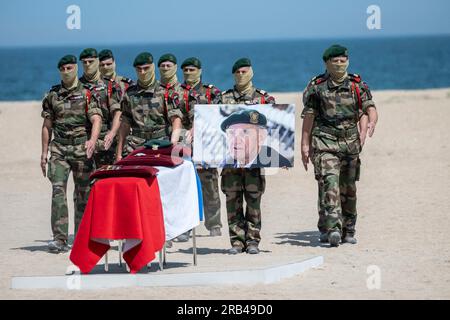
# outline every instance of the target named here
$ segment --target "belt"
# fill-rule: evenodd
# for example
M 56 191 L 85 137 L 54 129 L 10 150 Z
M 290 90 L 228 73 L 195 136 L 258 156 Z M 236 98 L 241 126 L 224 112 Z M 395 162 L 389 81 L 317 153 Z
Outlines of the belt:
M 159 139 L 165 137 L 169 136 L 168 135 L 167 130 L 168 132 L 168 128 L 161 128 L 163 129 L 152 131 L 148 131 L 137 129 L 133 129 L 132 131 L 132 135 L 136 136 L 142 139 L 148 140 L 153 139 Z
M 351 128 L 347 129 L 339 129 L 322 126 L 317 127 L 318 131 L 333 135 L 333 136 L 341 138 L 348 138 L 357 133 L 358 133 L 358 128 L 356 127 Z
M 76 145 L 85 143 L 87 141 L 87 137 L 69 138 L 55 137 L 54 140 L 55 141 L 62 144 L 67 145 Z

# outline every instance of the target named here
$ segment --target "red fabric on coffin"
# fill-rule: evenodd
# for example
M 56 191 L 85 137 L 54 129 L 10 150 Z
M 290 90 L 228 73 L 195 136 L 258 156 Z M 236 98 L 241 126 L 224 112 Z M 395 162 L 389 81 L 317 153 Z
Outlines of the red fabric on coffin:
M 132 156 L 130 155 L 123 159 L 117 162 L 116 165 L 120 165 L 127 166 L 132 165 L 155 166 L 174 167 L 179 165 L 183 163 L 183 159 L 166 155 L 161 155 L 145 155 L 141 156 L 135 155 Z
M 131 273 L 137 272 L 155 258 L 155 253 L 161 250 L 165 241 L 165 235 L 164 222 L 159 187 L 156 177 L 143 178 L 133 177 L 122 177 L 98 180 L 91 189 L 89 199 L 70 254 L 70 260 L 79 267 L 82 273 L 89 273 L 111 246 L 99 242 L 94 239 L 109 239 L 113 240 L 128 239 L 142 240 L 139 244 L 124 253 L 124 259 L 130 268 Z
M 136 154 L 141 153 L 148 155 L 154 155 L 158 154 L 165 155 L 172 155 L 175 157 L 191 157 L 192 152 L 190 148 L 178 144 L 170 147 L 155 149 L 143 147 L 138 148 L 128 155 L 132 156 Z
M 98 179 L 114 177 L 143 177 L 156 176 L 158 169 L 152 167 L 146 166 L 138 166 L 140 165 L 132 166 L 110 165 L 106 165 L 101 167 L 90 175 L 90 179 Z

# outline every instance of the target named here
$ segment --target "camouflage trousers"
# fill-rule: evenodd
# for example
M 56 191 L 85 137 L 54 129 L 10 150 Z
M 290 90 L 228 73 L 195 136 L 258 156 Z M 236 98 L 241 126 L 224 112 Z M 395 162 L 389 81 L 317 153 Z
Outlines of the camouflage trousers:
M 219 193 L 218 180 L 218 173 L 217 169 L 197 169 L 198 173 L 201 183 L 202 187 L 203 201 L 203 205 L 205 217 L 205 227 L 209 230 L 222 227 L 220 216 L 220 206 L 221 206 Z
M 226 205 L 231 245 L 244 247 L 250 243 L 258 245 L 261 239 L 260 235 L 261 223 L 261 208 L 260 210 L 261 197 L 265 190 L 265 178 L 261 173 L 261 169 L 222 169 L 221 188 L 226 196 Z M 244 197 L 246 202 L 246 209 L 244 216 L 243 203 Z
M 355 226 L 357 218 L 356 201 L 356 183 L 359 179 L 360 165 L 360 160 L 358 155 L 353 155 L 325 152 L 315 152 L 312 159 L 314 164 L 315 176 L 318 182 L 318 207 L 319 215 L 318 228 L 321 233 L 325 233 L 333 231 L 339 231 L 343 237 L 347 234 L 351 235 L 355 235 Z
M 87 202 L 90 190 L 89 176 L 94 169 L 94 163 L 92 159 L 86 159 L 86 156 L 84 144 L 72 145 L 65 145 L 52 141 L 50 145 L 50 150 L 51 156 L 48 165 L 48 177 L 52 184 L 51 224 L 54 240 L 60 240 L 67 241 L 68 237 L 68 214 L 67 197 L 66 193 L 67 189 L 67 183 L 70 172 L 72 171 L 74 182 L 74 193 L 73 195 L 75 208 L 74 209 L 75 235 L 81 221 Z

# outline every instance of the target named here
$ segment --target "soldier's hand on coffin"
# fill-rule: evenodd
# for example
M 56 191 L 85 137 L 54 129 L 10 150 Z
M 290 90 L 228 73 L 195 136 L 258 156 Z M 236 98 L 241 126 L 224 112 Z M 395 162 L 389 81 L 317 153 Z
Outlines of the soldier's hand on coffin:
M 47 159 L 47 155 L 43 155 L 45 154 L 41 155 L 41 159 L 40 164 L 42 172 L 44 177 L 46 177 L 46 169 L 48 160 Z
M 104 146 L 105 150 L 108 150 L 111 146 L 113 142 L 115 135 L 115 134 L 110 131 L 106 134 L 104 141 Z
M 93 154 L 95 149 L 95 145 L 94 141 L 90 140 L 89 140 L 87 141 L 86 141 L 85 145 L 87 157 L 89 159 L 91 158 Z

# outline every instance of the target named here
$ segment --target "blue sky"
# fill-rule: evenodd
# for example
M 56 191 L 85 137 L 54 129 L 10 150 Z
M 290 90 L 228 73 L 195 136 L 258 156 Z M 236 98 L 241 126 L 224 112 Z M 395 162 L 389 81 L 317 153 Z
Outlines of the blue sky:
M 17 46 L 96 45 L 142 43 L 182 41 L 186 42 L 221 41 L 306 38 L 343 38 L 450 34 L 450 1 L 446 0 L 337 0 L 317 0 L 313 1 L 285 0 L 229 0 L 225 1 L 207 0 L 176 1 L 172 0 L 156 1 L 134 0 L 123 1 L 87 0 L 17 0 L 2 2 L 0 14 L 0 47 Z M 81 8 L 81 30 L 70 30 L 66 29 L 67 7 L 74 4 Z M 368 30 L 366 26 L 367 14 L 367 7 L 374 4 L 381 8 L 381 30 Z

